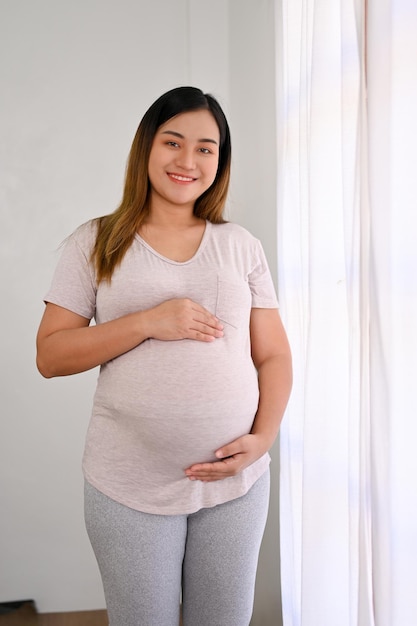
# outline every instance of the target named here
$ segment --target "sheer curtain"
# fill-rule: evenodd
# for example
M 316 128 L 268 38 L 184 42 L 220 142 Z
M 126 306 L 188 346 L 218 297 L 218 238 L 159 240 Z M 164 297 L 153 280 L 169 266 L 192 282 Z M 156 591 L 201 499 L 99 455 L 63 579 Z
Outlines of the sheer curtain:
M 276 0 L 278 188 L 278 276 L 280 301 L 294 356 L 295 387 L 281 431 L 281 556 L 284 626 L 417 626 L 417 618 L 417 246 L 417 2 L 407 0 Z

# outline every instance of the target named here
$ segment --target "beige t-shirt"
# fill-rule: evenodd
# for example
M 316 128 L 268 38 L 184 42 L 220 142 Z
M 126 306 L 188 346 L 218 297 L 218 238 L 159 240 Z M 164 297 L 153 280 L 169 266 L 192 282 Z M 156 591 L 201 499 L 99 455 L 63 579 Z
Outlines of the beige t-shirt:
M 205 343 L 192 340 L 164 341 L 148 339 L 135 348 L 101 366 L 87 436 L 83 462 L 85 479 L 109 497 L 136 510 L 158 514 L 186 514 L 242 496 L 267 469 L 270 459 L 268 453 L 237 475 L 215 482 L 190 481 L 184 474 L 185 469 L 195 463 L 215 460 L 214 451 L 250 431 L 257 408 L 259 393 L 257 375 L 251 356 L 249 326 L 251 308 L 278 308 L 278 303 L 261 243 L 242 227 L 229 223 L 215 226 L 207 221 L 204 236 L 196 254 L 187 262 L 175 262 L 160 255 L 137 234 L 119 267 L 114 272 L 111 283 L 96 284 L 94 268 L 89 260 L 96 233 L 94 222 L 89 222 L 78 229 L 67 242 L 45 300 L 70 310 L 99 324 L 139 310 L 145 310 L 171 298 L 191 298 L 216 315 L 224 324 L 224 337 Z

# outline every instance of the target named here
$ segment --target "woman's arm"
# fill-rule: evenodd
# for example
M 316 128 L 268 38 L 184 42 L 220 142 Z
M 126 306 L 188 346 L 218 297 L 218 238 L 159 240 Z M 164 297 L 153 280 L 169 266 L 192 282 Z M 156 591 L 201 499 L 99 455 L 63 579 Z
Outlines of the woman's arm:
M 41 374 L 47 378 L 74 374 L 82 372 L 107 362 L 134 348 L 147 339 L 152 338 L 166 341 L 184 339 L 193 339 L 198 341 L 209 342 L 223 336 L 222 325 L 211 313 L 198 304 L 188 299 L 173 299 L 165 302 L 151 309 L 130 314 L 102 324 L 91 326 L 89 320 L 69 310 L 51 303 L 47 303 L 37 336 L 37 365 Z
M 186 470 L 186 475 L 192 480 L 213 481 L 237 474 L 257 460 L 270 449 L 276 438 L 289 397 L 292 385 L 292 368 L 290 347 L 278 310 L 274 309 L 252 309 L 250 325 L 252 356 L 255 365 L 258 371 L 259 389 L 260 394 L 258 409 L 250 433 L 239 438 L 227 445 L 216 451 L 216 456 L 222 460 L 211 463 L 195 464 Z
M 257 369 L 260 393 L 260 401 L 251 432 L 262 437 L 268 451 L 278 435 L 279 429 L 288 401 L 292 386 L 292 363 L 290 347 L 278 310 L 274 309 L 253 309 L 251 319 L 251 338 L 252 358 Z
M 85 371 L 110 360 L 129 350 L 146 338 L 141 328 L 140 316 L 136 314 L 103 324 L 95 326 L 90 326 L 90 320 L 55 304 L 47 303 L 37 336 L 37 365 L 41 374 L 47 378 L 68 375 Z

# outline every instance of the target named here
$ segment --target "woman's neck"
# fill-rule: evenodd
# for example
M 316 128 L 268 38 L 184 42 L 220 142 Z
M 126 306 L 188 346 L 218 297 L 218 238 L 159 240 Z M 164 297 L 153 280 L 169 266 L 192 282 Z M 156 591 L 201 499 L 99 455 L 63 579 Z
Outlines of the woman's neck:
M 179 262 L 185 262 L 192 258 L 198 250 L 203 239 L 206 226 L 205 220 L 192 216 L 187 219 L 176 219 L 172 220 L 149 217 L 151 218 L 145 222 L 139 229 L 139 235 L 156 251 L 167 258 Z
M 148 225 L 155 228 L 167 230 L 182 230 L 204 224 L 206 221 L 194 215 L 192 208 L 188 209 L 185 207 L 169 207 L 161 208 L 151 207 L 149 214 L 144 223 L 144 226 Z

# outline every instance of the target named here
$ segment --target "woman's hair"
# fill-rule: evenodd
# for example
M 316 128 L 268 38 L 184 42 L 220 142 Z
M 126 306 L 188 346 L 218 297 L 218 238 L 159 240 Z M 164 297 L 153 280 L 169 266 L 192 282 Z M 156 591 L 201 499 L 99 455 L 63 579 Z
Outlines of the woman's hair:
M 115 267 L 121 262 L 135 235 L 149 214 L 150 206 L 150 182 L 148 176 L 148 163 L 153 141 L 159 127 L 176 115 L 186 112 L 200 110 L 207 110 L 211 112 L 218 126 L 220 134 L 220 144 L 218 170 L 214 182 L 195 202 L 194 213 L 197 217 L 208 220 L 213 223 L 224 223 L 223 213 L 230 179 L 231 151 L 230 133 L 228 123 L 220 105 L 214 97 L 194 87 L 180 87 L 171 90 L 159 97 L 151 106 L 142 118 L 133 141 L 127 163 L 123 196 L 119 207 L 112 213 L 97 219 L 98 225 L 97 236 L 92 258 L 96 268 L 98 281 L 105 280 L 110 281 Z

